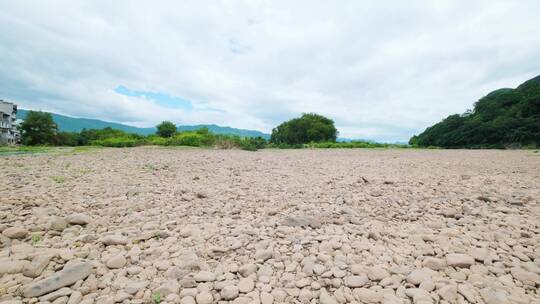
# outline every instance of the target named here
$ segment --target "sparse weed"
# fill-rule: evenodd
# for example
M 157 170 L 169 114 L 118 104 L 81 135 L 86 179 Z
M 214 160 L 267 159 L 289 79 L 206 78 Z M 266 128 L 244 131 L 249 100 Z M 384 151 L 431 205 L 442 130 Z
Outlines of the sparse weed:
M 52 176 L 51 179 L 57 183 L 64 183 L 65 181 L 65 177 L 61 176 Z
M 40 242 L 42 240 L 42 236 L 38 234 L 34 234 L 31 236 L 31 240 L 32 246 L 36 246 L 38 242 Z
M 154 292 L 156 293 L 152 294 L 152 301 L 154 304 L 158 304 L 161 303 L 162 299 L 161 293 L 159 292 Z

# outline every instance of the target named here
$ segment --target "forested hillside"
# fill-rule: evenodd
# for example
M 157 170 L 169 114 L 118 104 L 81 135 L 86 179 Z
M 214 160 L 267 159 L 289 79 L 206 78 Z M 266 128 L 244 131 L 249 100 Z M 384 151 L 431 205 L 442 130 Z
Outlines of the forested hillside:
M 494 91 L 482 98 L 474 104 L 474 110 L 461 114 L 450 115 L 442 121 L 428 128 L 422 133 L 411 138 L 409 143 L 420 147 L 435 146 L 447 148 L 497 148 L 527 146 L 540 146 L 540 75 L 527 81 L 514 89 L 505 88 Z

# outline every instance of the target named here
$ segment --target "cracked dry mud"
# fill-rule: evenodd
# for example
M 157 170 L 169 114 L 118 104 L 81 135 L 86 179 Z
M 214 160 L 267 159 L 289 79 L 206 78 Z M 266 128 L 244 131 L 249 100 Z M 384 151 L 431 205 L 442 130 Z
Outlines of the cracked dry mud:
M 253 153 L 233 150 L 171 149 L 141 147 L 129 149 L 105 149 L 92 153 L 0 157 L 0 303 L 102 304 L 123 303 L 395 303 L 540 303 L 540 155 L 529 151 L 329 150 L 266 150 Z

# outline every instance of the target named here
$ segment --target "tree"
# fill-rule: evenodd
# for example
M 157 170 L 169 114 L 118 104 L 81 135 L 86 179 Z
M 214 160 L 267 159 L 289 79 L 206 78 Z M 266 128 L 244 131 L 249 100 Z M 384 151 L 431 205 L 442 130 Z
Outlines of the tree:
M 332 120 L 323 116 L 313 113 L 305 113 L 300 117 L 284 122 L 272 130 L 271 142 L 277 144 L 286 144 L 290 145 L 303 144 L 313 142 L 335 142 L 337 138 L 337 131 Z
M 431 146 L 437 146 L 447 148 L 500 148 L 525 145 L 530 146 L 540 146 L 540 76 L 529 80 L 514 89 L 505 88 L 493 91 L 476 102 L 473 110 L 469 110 L 461 115 L 455 114 L 449 116 L 440 122 L 428 128 L 420 134 L 412 137 L 408 143 L 422 147 Z
M 25 119 L 21 124 L 20 127 L 22 134 L 22 140 L 23 144 L 28 145 L 50 145 L 55 144 L 56 140 L 57 129 L 58 129 L 57 125 L 54 121 L 51 114 L 39 111 L 29 111 Z
M 156 134 L 161 137 L 169 137 L 173 136 L 176 132 L 177 129 L 175 124 L 169 121 L 163 121 L 163 122 L 158 125 L 157 124 L 157 129 Z

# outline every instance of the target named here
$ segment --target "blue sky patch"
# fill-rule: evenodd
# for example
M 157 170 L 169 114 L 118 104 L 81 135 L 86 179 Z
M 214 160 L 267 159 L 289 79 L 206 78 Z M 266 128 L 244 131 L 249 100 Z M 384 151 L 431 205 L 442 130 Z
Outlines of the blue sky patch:
M 124 86 L 120 85 L 114 89 L 115 92 L 122 95 L 133 97 L 142 97 L 148 100 L 154 101 L 155 103 L 164 107 L 180 109 L 191 110 L 193 109 L 193 105 L 189 100 L 185 99 L 179 97 L 171 96 L 165 93 L 157 92 L 142 91 L 132 90 Z

